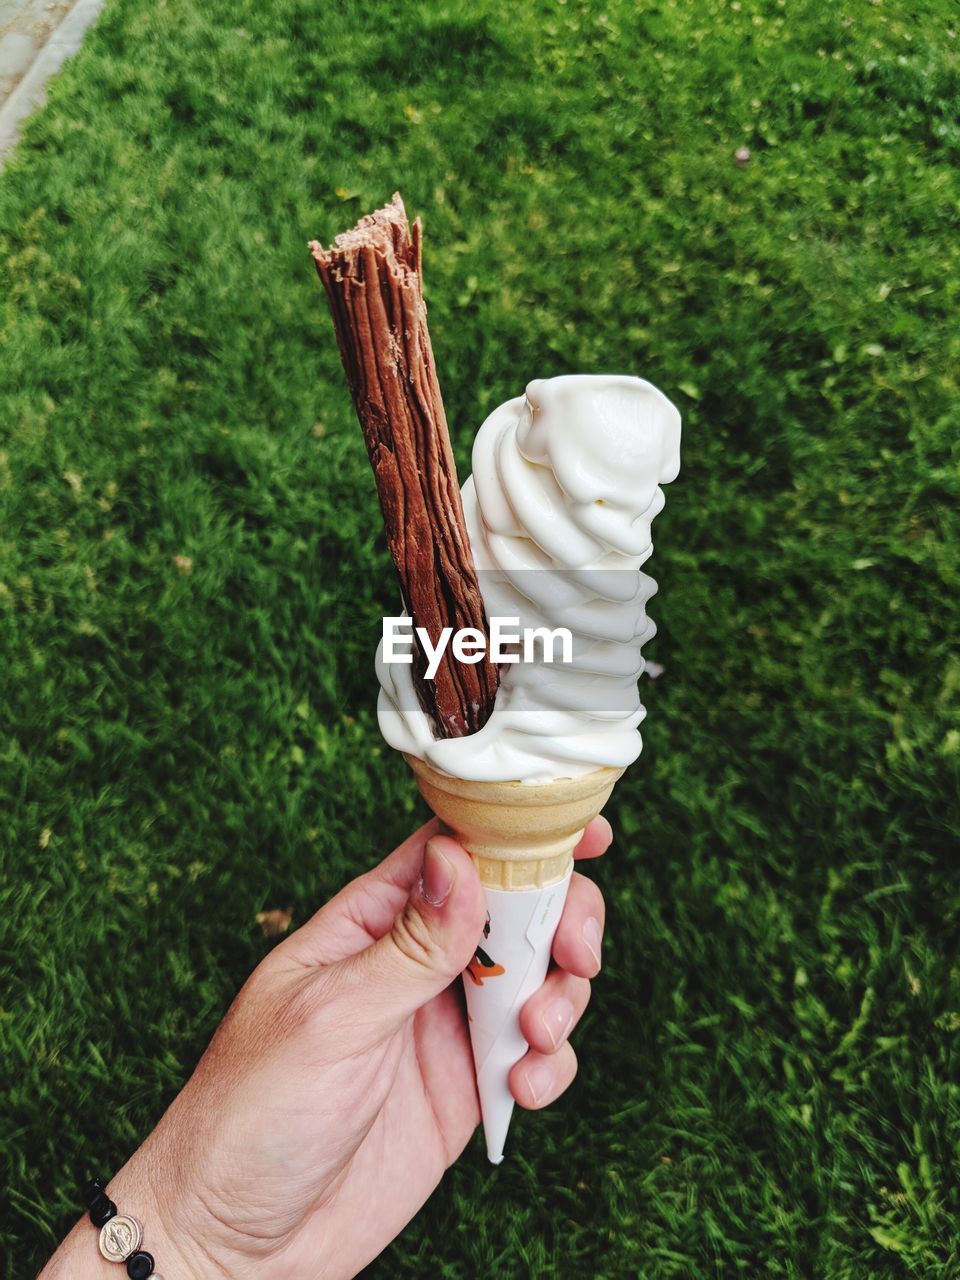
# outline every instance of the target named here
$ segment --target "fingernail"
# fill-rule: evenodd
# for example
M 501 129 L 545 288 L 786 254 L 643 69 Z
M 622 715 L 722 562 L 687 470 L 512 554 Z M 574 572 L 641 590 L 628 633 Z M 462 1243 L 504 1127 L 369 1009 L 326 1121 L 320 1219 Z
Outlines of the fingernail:
M 429 839 L 425 846 L 420 885 L 420 891 L 426 902 L 435 907 L 441 907 L 449 896 L 453 887 L 455 876 L 454 868 L 449 861 L 437 847 L 434 839 Z
M 599 969 L 602 963 L 601 957 L 602 931 L 598 919 L 590 916 L 583 925 L 582 933 L 583 941 L 591 953 Z
M 566 1037 L 572 1025 L 574 1016 L 574 1009 L 572 1004 L 566 997 L 559 997 L 549 1003 L 541 1016 L 544 1025 L 553 1047 L 557 1048 Z
M 539 1061 L 532 1064 L 525 1069 L 525 1079 L 535 1105 L 539 1105 L 549 1094 L 553 1086 L 554 1078 L 552 1068 L 545 1062 Z

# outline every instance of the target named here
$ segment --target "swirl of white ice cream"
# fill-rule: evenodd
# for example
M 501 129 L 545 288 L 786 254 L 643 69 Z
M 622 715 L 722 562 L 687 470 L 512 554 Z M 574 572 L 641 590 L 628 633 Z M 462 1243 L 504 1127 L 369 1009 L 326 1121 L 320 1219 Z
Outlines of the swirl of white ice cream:
M 487 616 L 519 618 L 519 627 L 567 627 L 573 635 L 572 663 L 519 662 L 502 665 L 495 708 L 482 730 L 468 737 L 437 740 L 415 694 L 410 665 L 384 664 L 381 644 L 377 657 L 380 727 L 389 744 L 457 777 L 494 781 L 539 781 L 576 776 L 601 766 L 624 767 L 638 756 L 642 746 L 638 727 L 645 714 L 636 685 L 643 668 L 642 646 L 656 631 L 645 610 L 657 584 L 640 569 L 652 552 L 651 523 L 665 503 L 660 485 L 676 479 L 679 469 L 680 413 L 651 383 L 630 376 L 571 375 L 530 382 L 524 394 L 498 407 L 481 426 L 473 448 L 473 473 L 461 489 L 466 520 Z

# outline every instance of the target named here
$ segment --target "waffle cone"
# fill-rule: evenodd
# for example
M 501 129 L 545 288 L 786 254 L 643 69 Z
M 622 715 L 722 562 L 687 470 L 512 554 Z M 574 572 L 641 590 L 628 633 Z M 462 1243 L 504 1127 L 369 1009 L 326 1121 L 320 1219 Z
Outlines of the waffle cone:
M 506 890 L 526 890 L 543 887 L 563 880 L 569 872 L 575 848 L 587 823 L 602 810 L 623 770 L 606 766 L 581 776 L 539 783 L 475 781 L 439 773 L 419 758 L 405 755 L 422 795 L 435 814 L 444 822 L 472 855 L 484 887 Z

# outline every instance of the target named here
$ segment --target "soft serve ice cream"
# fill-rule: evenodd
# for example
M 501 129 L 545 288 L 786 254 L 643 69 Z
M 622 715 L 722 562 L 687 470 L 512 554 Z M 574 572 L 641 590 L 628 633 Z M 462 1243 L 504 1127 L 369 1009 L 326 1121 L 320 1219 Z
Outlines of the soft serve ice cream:
M 457 778 L 537 782 L 580 775 L 603 766 L 622 768 L 634 761 L 641 751 L 640 724 L 645 714 L 636 685 L 643 668 L 642 646 L 656 631 L 645 610 L 657 584 L 641 570 L 652 551 L 651 522 L 665 505 L 661 485 L 676 479 L 679 469 L 680 416 L 669 400 L 647 381 L 629 376 L 570 375 L 530 382 L 525 394 L 500 405 L 480 427 L 473 449 L 473 473 L 461 489 L 465 516 L 487 616 L 518 619 L 519 629 L 567 627 L 573 636 L 571 661 L 503 663 L 494 711 L 482 729 L 469 736 L 437 740 L 415 693 L 410 666 L 384 662 L 382 645 L 377 657 L 380 727 L 389 744 Z

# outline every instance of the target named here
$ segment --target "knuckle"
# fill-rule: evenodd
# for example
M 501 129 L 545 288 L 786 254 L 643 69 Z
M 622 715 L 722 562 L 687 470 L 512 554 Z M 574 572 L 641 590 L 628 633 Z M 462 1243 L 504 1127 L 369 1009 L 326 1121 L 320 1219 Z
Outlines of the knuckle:
M 412 903 L 408 902 L 401 913 L 397 916 L 391 931 L 392 941 L 400 953 L 419 968 L 432 972 L 442 967 L 443 951 L 424 918 Z

